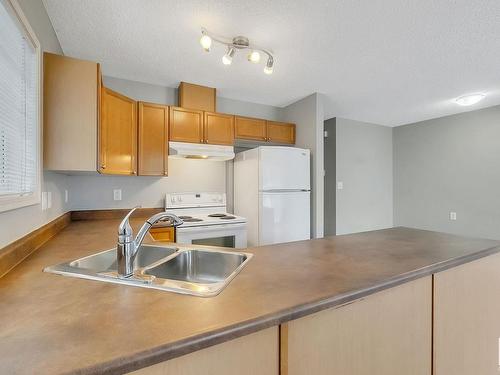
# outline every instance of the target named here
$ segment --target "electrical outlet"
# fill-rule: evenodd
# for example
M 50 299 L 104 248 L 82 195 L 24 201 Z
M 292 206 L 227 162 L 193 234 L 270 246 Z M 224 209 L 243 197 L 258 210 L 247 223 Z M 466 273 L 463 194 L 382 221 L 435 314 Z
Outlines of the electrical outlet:
M 122 199 L 122 190 L 120 189 L 113 189 L 113 197 L 114 201 L 121 201 Z
M 41 207 L 42 211 L 46 210 L 47 208 L 47 192 L 42 192 L 41 197 Z
M 337 184 L 337 188 L 338 190 L 342 190 L 343 188 L 343 181 L 338 181 Z
M 49 192 L 47 192 L 47 209 L 53 208 L 52 207 L 52 194 L 49 190 Z
M 452 211 L 452 212 L 449 213 L 449 216 L 450 220 L 455 221 L 457 220 L 457 213 Z
M 67 203 L 68 203 L 69 199 L 69 194 L 67 188 L 64 192 L 64 202 Z

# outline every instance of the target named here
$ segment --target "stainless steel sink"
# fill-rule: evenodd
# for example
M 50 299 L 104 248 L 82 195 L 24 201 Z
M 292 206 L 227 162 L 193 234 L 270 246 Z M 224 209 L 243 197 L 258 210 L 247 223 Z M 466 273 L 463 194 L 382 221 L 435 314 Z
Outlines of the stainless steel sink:
M 246 261 L 247 255 L 240 253 L 232 253 L 197 250 L 187 250 L 180 253 L 175 257 L 152 268 L 146 269 L 144 273 L 148 275 L 152 275 L 159 278 L 177 280 L 194 283 L 200 283 L 207 284 L 223 282 L 241 265 Z
M 116 249 L 112 249 L 68 262 L 45 268 L 43 271 L 69 276 L 156 289 L 207 297 L 219 294 L 241 270 L 251 258 L 253 254 L 214 249 L 196 248 L 177 249 L 177 248 L 147 245 L 142 245 L 139 250 L 135 259 L 133 276 L 125 278 L 118 275 Z

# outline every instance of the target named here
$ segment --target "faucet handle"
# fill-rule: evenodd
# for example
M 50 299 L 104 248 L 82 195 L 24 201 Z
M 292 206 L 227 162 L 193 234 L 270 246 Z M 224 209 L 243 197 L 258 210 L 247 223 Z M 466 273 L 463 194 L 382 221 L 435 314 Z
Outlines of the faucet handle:
M 140 208 L 142 206 L 137 206 L 128 212 L 128 213 L 124 218 L 120 224 L 118 228 L 118 242 L 123 243 L 132 242 L 133 240 L 133 232 L 129 222 L 130 217 L 136 209 Z

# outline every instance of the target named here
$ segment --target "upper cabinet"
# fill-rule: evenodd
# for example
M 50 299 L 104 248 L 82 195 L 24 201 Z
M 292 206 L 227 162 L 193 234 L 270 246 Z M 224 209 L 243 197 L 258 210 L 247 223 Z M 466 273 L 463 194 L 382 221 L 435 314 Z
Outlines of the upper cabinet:
M 199 110 L 193 110 L 177 107 L 170 107 L 170 122 L 169 127 L 170 141 L 175 141 L 195 143 L 203 143 L 203 111 Z
M 245 117 L 235 116 L 235 138 L 240 139 L 262 141 L 267 141 L 266 121 L 261 119 L 251 118 Z
M 178 89 L 178 96 L 179 106 L 185 108 L 205 111 L 212 112 L 216 112 L 216 89 L 184 82 L 181 82 Z
M 286 123 L 271 121 L 267 121 L 267 141 L 277 143 L 295 144 L 295 124 Z
M 222 114 L 210 112 L 205 112 L 204 115 L 204 138 L 203 136 L 204 143 L 212 144 L 225 145 L 232 145 L 234 141 L 234 116 L 232 115 Z
M 101 119 L 99 129 L 99 164 L 98 171 L 104 174 L 137 175 L 137 103 L 132 99 L 111 90 L 103 87 L 101 95 Z
M 251 118 L 236 116 L 235 119 L 235 139 L 262 141 L 283 144 L 295 144 L 295 124 L 272 121 L 268 121 L 260 119 Z
M 168 134 L 169 106 L 147 103 L 143 102 L 139 102 L 138 107 L 138 174 L 145 176 L 166 176 L 168 169 Z
M 43 117 L 44 153 L 44 166 L 45 170 L 88 172 L 97 170 L 97 132 L 99 117 L 100 75 L 99 64 L 49 53 L 44 53 Z

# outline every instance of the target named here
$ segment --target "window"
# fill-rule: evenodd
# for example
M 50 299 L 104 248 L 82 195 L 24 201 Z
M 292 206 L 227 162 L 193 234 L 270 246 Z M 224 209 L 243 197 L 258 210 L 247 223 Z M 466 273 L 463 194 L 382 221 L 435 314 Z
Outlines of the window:
M 30 27 L 15 0 L 0 0 L 0 211 L 38 203 L 40 198 L 40 70 L 40 46 Z

